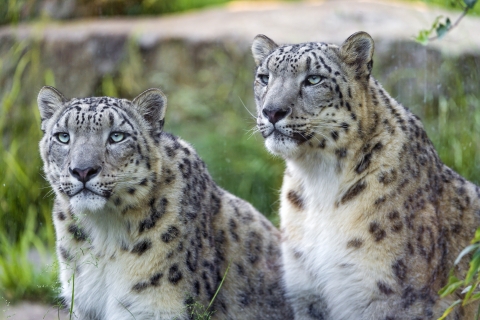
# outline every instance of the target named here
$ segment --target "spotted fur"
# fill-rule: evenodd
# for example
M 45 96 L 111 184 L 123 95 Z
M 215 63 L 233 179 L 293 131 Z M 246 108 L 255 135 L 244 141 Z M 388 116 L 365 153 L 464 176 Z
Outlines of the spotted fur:
M 46 176 L 56 194 L 53 215 L 56 232 L 62 296 L 68 306 L 74 296 L 74 317 L 81 320 L 124 319 L 188 319 L 193 317 L 192 308 L 202 311 L 212 300 L 223 278 L 223 284 L 209 311 L 213 313 L 212 319 L 281 319 L 292 317 L 291 310 L 285 301 L 281 278 L 281 253 L 279 245 L 280 233 L 259 213 L 249 204 L 224 191 L 213 182 L 203 162 L 186 142 L 162 130 L 167 100 L 158 88 L 147 90 L 132 101 L 107 97 L 66 100 L 55 88 L 45 87 L 40 92 L 38 100 L 44 134 L 40 147 Z
M 286 168 L 281 195 L 281 226 L 284 240 L 282 245 L 287 293 L 295 309 L 295 319 L 362 319 L 367 320 L 436 319 L 459 295 L 441 300 L 437 293 L 445 284 L 459 252 L 468 244 L 479 224 L 480 204 L 480 189 L 460 176 L 442 163 L 424 130 L 420 119 L 394 100 L 371 75 L 374 44 L 368 33 L 360 32 L 348 38 L 340 47 L 324 43 L 307 43 L 279 46 L 263 35 L 256 36 L 251 49 L 257 66 L 254 88 L 258 114 L 257 125 L 264 138 L 267 150 L 286 159 Z M 451 319 L 472 319 L 478 305 L 455 309 Z M 467 257 L 455 269 L 457 276 L 463 276 L 468 266 Z

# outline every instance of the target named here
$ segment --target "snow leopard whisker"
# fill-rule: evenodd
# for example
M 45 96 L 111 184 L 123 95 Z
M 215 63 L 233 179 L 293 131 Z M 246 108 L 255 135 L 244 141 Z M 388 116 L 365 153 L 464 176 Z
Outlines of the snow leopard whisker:
M 248 136 L 247 140 L 249 139 L 257 133 L 260 133 L 261 132 L 259 128 L 255 126 L 256 127 L 250 128 L 252 129 L 247 130 L 246 134 L 248 134 Z
M 259 132 L 260 130 L 257 126 L 253 126 L 253 127 L 247 130 L 246 129 L 246 133 L 249 133 L 253 131 L 254 132 Z
M 321 136 L 328 142 L 334 142 L 334 140 L 330 137 L 319 131 L 315 131 L 314 130 L 315 134 L 319 134 Z
M 43 199 L 44 197 L 44 199 L 49 197 L 55 194 L 55 190 L 53 188 L 47 192 L 44 196 Z
M 238 97 L 241 102 L 243 106 L 252 117 L 253 119 L 257 120 L 257 118 L 246 106 L 240 97 Z
M 296 132 L 301 136 L 306 140 L 308 139 L 303 135 L 305 134 L 300 133 L 302 132 Z M 320 142 L 320 140 L 314 135 L 311 137 L 314 138 L 318 141 L 317 142 L 321 143 Z

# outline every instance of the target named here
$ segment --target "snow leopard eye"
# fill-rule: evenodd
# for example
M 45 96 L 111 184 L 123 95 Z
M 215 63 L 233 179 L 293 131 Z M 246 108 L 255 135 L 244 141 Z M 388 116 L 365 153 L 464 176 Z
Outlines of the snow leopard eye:
M 308 85 L 316 85 L 316 84 L 320 83 L 323 78 L 324 77 L 322 77 L 318 75 L 310 75 L 312 76 L 308 76 L 305 82 L 307 86 Z
M 69 134 L 64 132 L 61 132 L 56 134 L 56 137 L 58 141 L 64 144 L 68 144 L 70 138 Z
M 124 140 L 126 136 L 124 133 L 118 132 L 113 132 L 114 133 L 111 133 L 109 138 L 110 142 L 111 143 L 116 143 L 120 142 Z
M 263 83 L 261 84 L 267 85 L 269 80 L 269 76 L 267 75 L 260 75 L 258 76 L 260 80 Z

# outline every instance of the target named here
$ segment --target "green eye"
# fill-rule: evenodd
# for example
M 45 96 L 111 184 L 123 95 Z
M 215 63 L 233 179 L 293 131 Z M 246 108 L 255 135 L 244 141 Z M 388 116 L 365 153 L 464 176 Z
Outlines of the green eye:
M 59 133 L 55 136 L 57 136 L 57 140 L 62 143 L 65 144 L 69 143 L 70 137 L 68 133 L 65 133 L 61 132 L 63 133 Z
M 260 75 L 258 76 L 261 82 L 265 85 L 267 85 L 269 80 L 269 76 L 267 75 Z
M 315 85 L 319 83 L 324 78 L 318 75 L 312 75 L 308 77 L 307 76 L 306 83 L 308 85 Z
M 120 132 L 115 132 L 110 134 L 110 139 L 112 143 L 116 143 L 120 142 L 125 139 L 125 134 Z

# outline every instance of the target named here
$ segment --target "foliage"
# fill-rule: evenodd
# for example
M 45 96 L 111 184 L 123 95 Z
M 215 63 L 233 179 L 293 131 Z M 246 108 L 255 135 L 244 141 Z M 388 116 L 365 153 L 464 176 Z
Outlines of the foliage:
M 128 0 L 55 0 L 51 1 L 45 0 L 0 0 L 0 25 L 15 23 L 41 18 L 60 19 L 67 19 L 85 17 L 126 16 L 151 15 L 160 15 L 168 13 L 178 12 L 210 6 L 225 3 L 232 0 Z
M 22 80 L 26 73 L 28 77 L 38 77 L 38 69 L 34 65 L 39 63 L 39 52 L 37 47 L 27 51 L 22 44 L 16 43 L 5 56 L 0 57 L 0 85 L 3 89 L 0 94 L 2 108 L 0 110 L 0 131 L 2 136 L 0 154 L 0 228 L 5 228 L 4 235 L 10 240 L 16 240 L 26 224 L 27 212 L 36 212 L 37 216 L 32 218 L 36 219 L 38 223 L 34 232 L 38 232 L 53 244 L 53 227 L 49 224 L 50 216 L 51 198 L 47 197 L 46 189 L 49 185 L 41 178 L 41 164 L 36 147 L 41 136 L 39 115 L 35 104 L 19 105 L 17 101 L 21 95 Z
M 56 301 L 58 285 L 56 280 L 57 276 L 57 266 L 55 262 L 52 263 L 47 260 L 49 249 L 45 244 L 45 238 L 38 236 L 35 232 L 36 227 L 35 222 L 36 211 L 30 210 L 28 214 L 27 224 L 18 242 L 13 243 L 7 239 L 4 233 L 0 232 L 0 296 L 7 301 L 15 301 L 20 297 L 27 300 L 38 300 L 51 303 Z M 36 264 L 29 258 L 31 254 L 38 252 L 41 259 Z
M 415 38 L 416 41 L 424 45 L 426 45 L 433 39 L 431 36 L 435 31 L 437 35 L 436 38 L 440 39 L 449 31 L 452 26 L 450 19 L 449 17 L 444 18 L 443 16 L 438 16 L 432 25 L 430 29 L 426 29 L 419 31 L 419 35 Z M 440 22 L 443 21 L 445 22 Z
M 34 103 L 21 105 L 17 103 L 21 94 L 22 80 L 25 76 L 33 78 L 38 77 L 39 52 L 37 47 L 27 51 L 24 44 L 18 43 L 13 45 L 7 53 L 0 56 L 0 99 L 2 108 L 0 110 L 0 262 L 0 296 L 9 301 L 14 301 L 19 298 L 28 299 L 40 299 L 53 301 L 55 289 L 55 268 L 43 268 L 29 260 L 28 255 L 39 253 L 45 266 L 49 249 L 54 247 L 54 233 L 50 218 L 51 198 L 47 196 L 47 185 L 41 175 L 41 164 L 38 154 L 37 147 L 41 134 L 39 126 L 40 119 Z
M 445 297 L 454 294 L 457 290 L 462 289 L 463 299 L 458 299 L 450 305 L 439 320 L 443 320 L 453 311 L 456 306 L 460 305 L 465 306 L 473 302 L 480 300 L 480 292 L 479 288 L 480 282 L 480 229 L 477 229 L 474 239 L 472 239 L 471 244 L 464 249 L 459 255 L 455 262 L 456 266 L 465 256 L 470 256 L 471 258 L 469 265 L 469 269 L 464 279 L 458 279 L 452 270 L 447 284 L 439 293 L 441 297 Z M 478 320 L 480 316 L 480 306 L 475 319 Z
M 437 17 L 430 29 L 421 30 L 415 39 L 418 42 L 426 46 L 430 41 L 443 38 L 449 31 L 458 25 L 463 18 L 467 13 L 473 9 L 478 0 L 463 0 L 463 4 L 460 2 L 457 4 L 462 7 L 463 11 L 462 13 L 456 21 L 452 23 L 449 17 L 445 17 L 441 16 Z M 436 36 L 432 36 L 435 31 Z
M 127 15 L 155 15 L 178 12 L 220 4 L 227 2 L 229 0 L 177 0 L 173 1 L 153 0 L 92 0 L 79 0 L 79 6 L 84 9 L 84 15 L 91 16 L 99 15 L 104 16 Z
M 191 298 L 187 300 L 191 302 L 187 305 L 187 309 L 189 317 L 196 320 L 210 320 L 215 311 L 212 311 L 211 308 L 217 296 L 223 285 L 223 283 L 227 276 L 230 269 L 231 264 L 229 263 L 220 283 L 214 295 L 206 307 Z
M 443 7 L 447 9 L 455 10 L 458 11 L 458 10 L 463 11 L 465 5 L 466 6 L 471 6 L 471 10 L 470 8 L 469 14 L 476 15 L 476 16 L 480 15 L 480 6 L 475 6 L 475 5 L 478 0 L 425 0 L 421 0 L 421 1 L 430 5 L 435 5 Z

